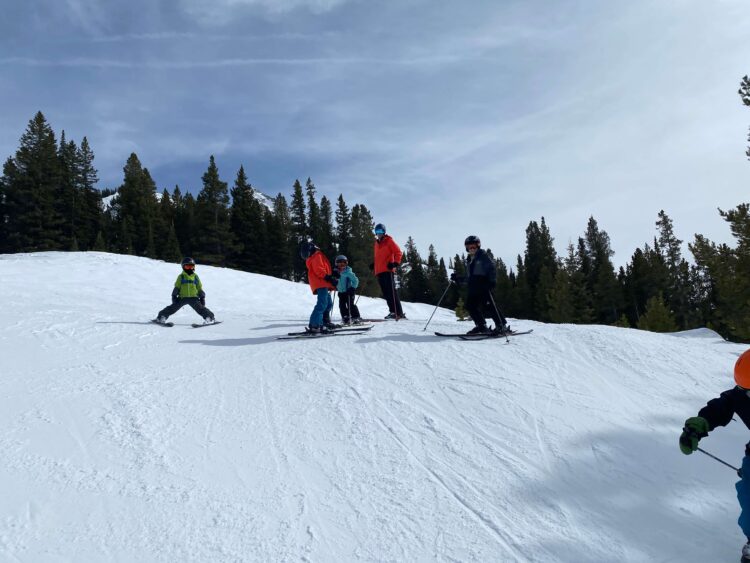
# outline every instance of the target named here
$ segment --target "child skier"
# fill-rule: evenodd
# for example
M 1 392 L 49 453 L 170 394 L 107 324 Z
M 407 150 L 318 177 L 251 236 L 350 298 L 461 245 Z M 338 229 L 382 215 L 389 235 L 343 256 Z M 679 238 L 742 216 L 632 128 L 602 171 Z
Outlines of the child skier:
M 359 282 L 357 277 L 349 266 L 347 256 L 340 255 L 335 258 L 335 263 L 339 276 L 337 286 L 339 301 L 339 308 L 341 315 L 343 324 L 362 324 L 362 320 L 358 308 L 354 302 L 355 292 Z
M 750 427 L 750 350 L 746 350 L 738 359 L 734 367 L 734 379 L 737 387 L 722 392 L 719 397 L 712 399 L 699 411 L 697 416 L 686 419 L 679 443 L 682 453 L 688 455 L 697 450 L 700 439 L 705 437 L 718 426 L 727 426 L 733 419 L 735 413 L 749 429 Z M 738 523 L 747 538 L 747 543 L 743 546 L 741 562 L 750 563 L 750 441 L 745 447 L 745 455 L 742 462 L 742 478 L 736 484 L 737 495 L 741 510 Z
M 205 325 L 215 322 L 214 315 L 205 305 L 205 296 L 200 279 L 195 272 L 195 261 L 191 257 L 186 257 L 181 262 L 182 270 L 181 274 L 177 277 L 172 294 L 172 304 L 166 307 L 159 312 L 157 316 L 156 322 L 163 324 L 167 321 L 167 318 L 186 305 L 191 306 L 197 313 L 203 317 Z
M 317 297 L 317 301 L 310 318 L 309 325 L 306 330 L 312 334 L 327 334 L 332 332 L 332 328 L 324 323 L 324 317 L 329 319 L 331 310 L 333 305 L 330 293 L 336 286 L 338 276 L 334 276 L 329 261 L 320 249 L 312 242 L 303 242 L 300 248 L 300 255 L 306 262 L 309 283 L 312 291 Z
M 505 334 L 510 332 L 510 328 L 495 304 L 491 293 L 496 283 L 496 268 L 489 256 L 481 247 L 481 242 L 478 236 L 470 235 L 465 240 L 465 247 L 468 254 L 467 277 L 458 276 L 454 271 L 450 278 L 454 283 L 466 283 L 468 287 L 466 307 L 476 326 L 466 334 Z M 489 308 L 489 312 L 495 323 L 494 329 L 490 330 L 486 325 L 485 308 Z

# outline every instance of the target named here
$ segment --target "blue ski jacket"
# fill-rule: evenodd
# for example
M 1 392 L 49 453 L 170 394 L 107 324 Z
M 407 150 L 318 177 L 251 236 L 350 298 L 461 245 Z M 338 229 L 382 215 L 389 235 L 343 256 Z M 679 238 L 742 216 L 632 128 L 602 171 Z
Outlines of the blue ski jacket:
M 339 278 L 337 286 L 337 290 L 340 294 L 346 292 L 348 288 L 357 288 L 359 283 L 356 275 L 352 271 L 351 267 L 347 266 L 344 270 L 339 272 L 340 277 Z

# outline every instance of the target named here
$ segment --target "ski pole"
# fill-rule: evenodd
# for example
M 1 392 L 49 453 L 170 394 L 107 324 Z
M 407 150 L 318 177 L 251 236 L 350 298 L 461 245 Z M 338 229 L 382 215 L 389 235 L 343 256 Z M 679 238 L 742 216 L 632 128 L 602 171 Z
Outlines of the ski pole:
M 715 460 L 732 469 L 735 470 L 739 477 L 742 478 L 742 470 L 733 466 L 725 461 L 713 455 L 699 447 L 698 446 L 697 450 L 714 459 Z
M 442 302 L 443 299 L 447 293 L 453 283 L 452 281 L 449 281 L 449 283 L 439 300 L 436 306 L 428 320 L 427 323 L 423 329 L 423 331 L 426 331 L 428 325 L 430 324 L 431 320 Z
M 332 317 L 334 309 L 335 301 L 337 292 L 334 289 L 333 293 L 333 297 L 332 300 L 330 316 Z
M 496 313 L 498 319 L 499 318 L 503 318 L 500 314 L 495 302 L 494 298 L 490 289 L 489 294 L 490 300 Z M 509 339 L 507 334 L 504 333 L 506 339 L 506 343 L 509 343 Z
M 400 307 L 400 302 L 397 297 L 395 275 L 396 277 L 396 270 L 391 272 L 392 282 L 392 298 L 394 309 L 395 319 L 398 323 L 400 316 L 398 310 Z

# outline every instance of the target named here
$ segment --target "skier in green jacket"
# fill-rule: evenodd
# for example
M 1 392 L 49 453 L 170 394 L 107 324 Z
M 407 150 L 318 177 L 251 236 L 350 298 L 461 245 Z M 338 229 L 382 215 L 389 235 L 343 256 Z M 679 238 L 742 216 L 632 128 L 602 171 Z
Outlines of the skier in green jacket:
M 205 324 L 210 324 L 215 322 L 214 314 L 205 306 L 205 296 L 200 279 L 195 272 L 195 262 L 192 258 L 186 257 L 181 261 L 182 271 L 177 278 L 172 294 L 172 304 L 166 307 L 159 312 L 157 316 L 156 322 L 164 324 L 170 316 L 186 305 L 191 306 L 197 313 L 203 317 Z

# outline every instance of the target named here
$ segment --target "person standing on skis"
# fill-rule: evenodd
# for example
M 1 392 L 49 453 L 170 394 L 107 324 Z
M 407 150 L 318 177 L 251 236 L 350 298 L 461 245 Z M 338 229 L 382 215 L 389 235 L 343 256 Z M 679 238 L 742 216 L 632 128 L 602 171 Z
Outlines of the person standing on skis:
M 209 324 L 215 321 L 214 315 L 205 305 L 205 293 L 202 286 L 201 280 L 195 272 L 196 263 L 192 258 L 186 257 L 181 262 L 182 270 L 181 274 L 177 277 L 172 293 L 172 303 L 160 311 L 157 315 L 156 322 L 163 324 L 167 322 L 168 317 L 175 313 L 184 306 L 188 305 L 194 309 L 197 313 L 203 317 L 204 323 Z
M 731 422 L 735 413 L 750 430 L 750 350 L 746 350 L 737 360 L 734 367 L 734 379 L 736 386 L 723 392 L 717 397 L 711 400 L 693 417 L 687 419 L 679 439 L 681 453 L 688 455 L 697 450 L 701 439 L 720 426 L 725 426 Z M 745 453 L 742 463 L 741 472 L 742 476 L 735 486 L 741 511 L 738 523 L 747 540 L 742 549 L 742 563 L 750 563 L 750 441 L 745 447 Z
M 341 254 L 335 258 L 335 264 L 339 277 L 337 284 L 338 295 L 339 299 L 339 307 L 342 319 L 343 325 L 354 324 L 361 324 L 362 322 L 358 308 L 354 301 L 356 290 L 360 282 L 357 277 L 349 266 L 347 257 Z
M 466 308 L 475 324 L 474 328 L 468 331 L 467 334 L 506 334 L 510 332 L 510 328 L 494 302 L 492 291 L 496 284 L 496 266 L 488 254 L 482 249 L 479 237 L 470 234 L 465 240 L 465 247 L 468 254 L 467 276 L 458 276 L 455 272 L 450 275 L 451 281 L 457 283 L 466 283 L 468 287 L 467 295 Z M 496 324 L 491 331 L 486 324 L 485 309 L 489 309 L 489 313 Z
M 307 332 L 314 334 L 326 334 L 332 332 L 332 328 L 326 325 L 324 318 L 330 318 L 330 312 L 333 305 L 330 293 L 337 286 L 337 276 L 334 276 L 328 259 L 322 251 L 312 242 L 303 242 L 300 248 L 300 255 L 306 262 L 309 283 L 312 291 L 317 297 L 316 304 L 311 315 Z
M 394 271 L 401 263 L 403 253 L 397 244 L 390 235 L 386 234 L 386 228 L 382 223 L 378 223 L 374 229 L 376 240 L 374 244 L 374 263 L 370 266 L 378 280 L 383 295 L 388 305 L 389 313 L 384 319 L 406 319 L 395 287 Z

